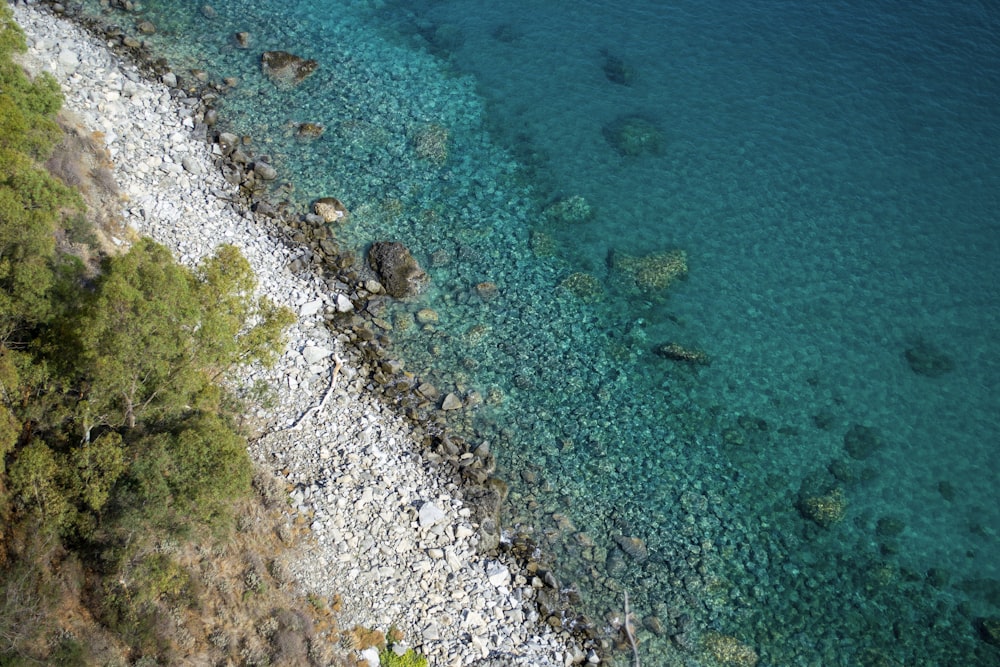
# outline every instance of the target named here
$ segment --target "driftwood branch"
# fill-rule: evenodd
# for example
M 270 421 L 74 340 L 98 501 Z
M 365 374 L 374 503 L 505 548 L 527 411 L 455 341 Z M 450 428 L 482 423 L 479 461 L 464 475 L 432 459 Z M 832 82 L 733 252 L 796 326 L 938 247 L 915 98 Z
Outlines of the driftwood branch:
M 328 386 L 320 402 L 303 412 L 291 425 L 271 432 L 274 433 L 291 430 L 297 430 L 301 429 L 303 422 L 312 414 L 323 410 L 334 390 L 337 378 L 343 366 L 343 362 L 335 352 L 333 355 L 334 365 L 331 371 Z
M 624 621 L 623 628 L 632 650 L 634 658 L 634 667 L 641 667 L 637 643 L 634 636 L 631 626 L 631 616 L 629 608 L 628 591 L 624 592 Z

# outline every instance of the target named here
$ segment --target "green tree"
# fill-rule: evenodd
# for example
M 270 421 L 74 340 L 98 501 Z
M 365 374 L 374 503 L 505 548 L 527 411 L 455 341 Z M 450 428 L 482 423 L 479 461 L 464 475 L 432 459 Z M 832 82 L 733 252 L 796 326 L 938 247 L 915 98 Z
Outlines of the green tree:
M 247 262 L 233 247 L 223 247 L 195 273 L 175 263 L 167 248 L 145 238 L 124 255 L 108 259 L 92 294 L 75 315 L 70 328 L 74 345 L 63 353 L 73 359 L 86 387 L 84 441 L 89 428 L 99 423 L 134 428 L 141 415 L 153 418 L 176 417 L 198 407 L 198 397 L 210 393 L 212 379 L 242 362 L 273 360 L 282 344 L 282 331 L 291 318 L 290 312 L 253 295 L 255 280 Z
M 61 135 L 55 116 L 61 105 L 61 94 L 57 82 L 47 74 L 31 80 L 11 58 L 12 53 L 26 50 L 23 35 L 13 20 L 10 8 L 3 3 L 0 7 L 0 343 L 24 343 L 32 327 L 46 318 L 50 313 L 48 293 L 54 282 L 52 263 L 55 258 L 55 233 L 62 211 L 82 209 L 81 197 L 40 167 L 40 162 L 48 157 Z
M 46 531 L 57 530 L 65 525 L 71 514 L 71 506 L 64 489 L 60 482 L 60 467 L 55 453 L 43 442 L 36 439 L 18 451 L 9 471 L 9 477 L 11 492 L 23 509 L 37 520 L 37 527 Z

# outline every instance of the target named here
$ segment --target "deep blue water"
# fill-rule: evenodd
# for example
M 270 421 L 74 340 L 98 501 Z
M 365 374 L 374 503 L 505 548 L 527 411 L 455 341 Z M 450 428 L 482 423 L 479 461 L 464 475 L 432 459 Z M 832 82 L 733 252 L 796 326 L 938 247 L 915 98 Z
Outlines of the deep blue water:
M 175 65 L 241 79 L 221 105 L 223 120 L 272 157 L 302 204 L 319 195 L 337 195 L 353 213 L 337 237 L 361 253 L 370 241 L 390 237 L 408 244 L 433 277 L 429 294 L 386 312 L 396 350 L 411 371 L 446 391 L 482 396 L 482 405 L 449 419 L 469 440 L 490 440 L 511 489 L 507 525 L 529 530 L 598 623 L 630 592 L 637 615 L 658 617 L 667 634 L 640 631 L 646 664 L 712 664 L 698 638 L 711 631 L 734 635 L 760 653 L 762 665 L 996 665 L 997 651 L 976 637 L 975 618 L 1000 614 L 998 467 L 1000 358 L 1000 9 L 988 3 L 887 2 L 504 1 L 367 2 L 346 0 L 219 2 L 211 20 L 198 11 L 202 3 L 149 1 L 144 9 L 160 28 L 152 41 Z M 612 259 L 675 250 L 686 252 L 688 276 L 663 290 L 642 288 Z M 320 60 L 320 70 L 294 90 L 279 90 L 259 74 L 259 53 L 280 48 Z M 668 341 L 706 353 L 708 365 L 665 360 L 653 350 Z M 294 127 L 305 120 L 326 125 L 321 139 L 296 140 Z M 434 326 L 406 326 L 421 307 L 436 310 Z M 673 639 L 687 614 L 692 650 L 682 651 Z M 820 506 L 843 511 L 825 526 L 810 518 Z M 559 215 L 566 202 L 586 202 L 589 216 Z M 230 36 L 241 29 L 252 33 L 251 48 L 239 50 Z M 495 282 L 498 296 L 483 301 L 473 286 Z M 627 537 L 640 539 L 648 554 L 626 553 Z M 422 149 L 433 138 L 445 152 Z M 945 363 L 933 373 L 919 362 Z

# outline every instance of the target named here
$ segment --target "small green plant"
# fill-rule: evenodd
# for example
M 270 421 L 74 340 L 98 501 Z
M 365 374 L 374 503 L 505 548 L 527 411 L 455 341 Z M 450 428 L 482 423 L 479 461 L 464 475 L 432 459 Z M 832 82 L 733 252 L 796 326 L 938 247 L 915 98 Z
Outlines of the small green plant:
M 381 667 L 428 667 L 428 661 L 426 657 L 420 655 L 411 648 L 401 655 L 396 654 L 391 648 L 387 648 L 380 653 L 379 658 Z

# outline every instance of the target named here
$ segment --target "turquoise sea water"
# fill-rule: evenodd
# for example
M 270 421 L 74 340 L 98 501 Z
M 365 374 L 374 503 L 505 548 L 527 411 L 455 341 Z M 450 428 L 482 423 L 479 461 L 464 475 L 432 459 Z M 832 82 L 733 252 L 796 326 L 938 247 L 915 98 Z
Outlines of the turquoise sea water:
M 504 1 L 375 2 L 342 0 L 219 2 L 207 18 L 200 2 L 150 0 L 139 12 L 159 28 L 148 40 L 183 74 L 192 67 L 241 80 L 220 105 L 222 120 L 270 156 L 302 205 L 319 196 L 337 196 L 352 212 L 336 236 L 360 253 L 371 240 L 398 239 L 409 246 L 433 278 L 428 294 L 389 310 L 395 351 L 419 377 L 480 404 L 448 417 L 465 438 L 490 442 L 511 487 L 507 524 L 529 530 L 598 625 L 620 608 L 625 589 L 639 618 L 654 617 L 639 631 L 645 665 L 711 665 L 705 639 L 713 632 L 734 636 L 760 653 L 761 665 L 994 665 L 998 651 L 977 637 L 977 618 L 1000 616 L 1000 469 L 1000 340 L 1000 10 L 990 3 L 890 2 Z M 687 276 L 662 290 L 645 288 L 621 268 L 623 254 L 638 257 L 676 249 L 686 251 Z M 295 89 L 279 89 L 260 75 L 259 53 L 274 48 L 319 60 L 319 70 Z M 668 360 L 654 351 L 666 342 L 705 352 L 707 365 Z M 319 139 L 297 139 L 295 127 L 305 121 L 326 126 Z M 437 312 L 437 323 L 404 327 L 424 307 Z M 250 48 L 238 48 L 232 34 L 250 32 Z M 484 299 L 475 287 L 494 282 L 496 295 Z M 111 15 L 127 27 L 135 15 Z

